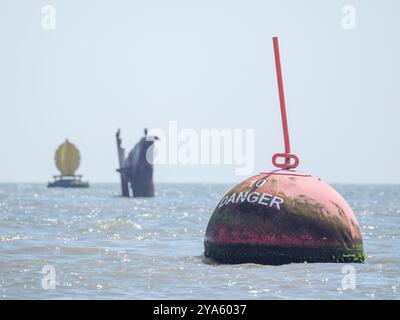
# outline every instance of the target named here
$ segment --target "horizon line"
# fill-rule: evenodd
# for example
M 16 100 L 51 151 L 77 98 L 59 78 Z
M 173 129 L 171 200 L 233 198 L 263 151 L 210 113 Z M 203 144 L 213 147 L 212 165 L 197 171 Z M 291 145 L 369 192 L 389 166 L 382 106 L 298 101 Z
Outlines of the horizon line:
M 240 181 L 215 181 L 211 182 L 207 181 L 186 181 L 188 182 L 180 181 L 161 181 L 154 183 L 155 185 L 160 184 L 235 184 L 235 185 L 245 181 L 243 180 Z M 325 183 L 335 185 L 339 184 L 346 185 L 400 185 L 400 182 L 329 182 L 323 180 Z M 0 181 L 0 184 L 41 184 L 45 185 L 50 181 Z M 87 181 L 91 184 L 120 184 L 120 181 L 98 181 Z

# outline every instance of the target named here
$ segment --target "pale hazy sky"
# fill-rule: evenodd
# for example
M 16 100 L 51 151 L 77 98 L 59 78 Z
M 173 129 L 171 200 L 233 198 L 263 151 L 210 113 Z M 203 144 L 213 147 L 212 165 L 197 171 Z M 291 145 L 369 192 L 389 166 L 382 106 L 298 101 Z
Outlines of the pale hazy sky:
M 357 183 L 400 183 L 400 174 L 397 167 L 400 163 L 399 137 L 400 131 L 400 60 L 400 1 L 396 0 L 324 0 L 285 1 L 245 0 L 157 0 L 127 1 L 76 0 L 60 1 L 0 0 L 0 181 L 47 182 L 57 172 L 53 160 L 55 149 L 67 137 L 81 149 L 82 162 L 79 172 L 90 181 L 118 181 L 114 132 L 120 126 L 124 145 L 130 148 L 141 137 L 143 127 L 167 128 L 169 120 L 177 120 L 179 128 L 235 128 L 254 129 L 256 136 L 256 172 L 272 169 L 271 155 L 283 150 L 271 36 L 279 35 L 293 152 L 300 156 L 299 170 L 309 172 L 330 182 Z M 245 178 L 234 176 L 234 167 L 229 165 L 185 166 L 172 165 L 155 167 L 155 182 L 239 182 Z M 56 30 L 43 30 L 41 7 L 47 4 L 55 5 L 56 13 Z M 342 26 L 342 8 L 346 5 L 354 5 L 356 12 L 356 30 L 345 30 Z

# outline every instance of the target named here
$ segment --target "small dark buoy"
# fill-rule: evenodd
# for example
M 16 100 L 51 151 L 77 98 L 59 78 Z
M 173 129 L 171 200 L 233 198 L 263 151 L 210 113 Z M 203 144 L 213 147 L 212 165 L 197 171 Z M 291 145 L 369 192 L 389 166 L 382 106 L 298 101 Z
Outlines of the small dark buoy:
M 359 225 L 351 208 L 338 192 L 318 178 L 294 170 L 299 164 L 299 158 L 290 152 L 290 147 L 278 43 L 278 39 L 274 37 L 273 42 L 285 146 L 285 152 L 273 155 L 272 161 L 278 170 L 254 176 L 237 185 L 224 196 L 218 204 L 211 217 L 206 230 L 204 245 L 205 249 L 205 256 L 222 263 L 257 263 L 275 265 L 306 262 L 364 262 L 363 243 Z

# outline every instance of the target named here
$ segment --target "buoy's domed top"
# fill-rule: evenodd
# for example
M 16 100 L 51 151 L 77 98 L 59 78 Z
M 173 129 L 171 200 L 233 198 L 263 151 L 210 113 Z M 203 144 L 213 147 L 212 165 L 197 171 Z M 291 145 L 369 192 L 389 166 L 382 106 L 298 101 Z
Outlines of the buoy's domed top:
M 218 204 L 207 227 L 205 241 L 206 255 L 218 258 L 220 253 L 225 254 L 230 246 L 235 246 L 232 255 L 240 253 L 246 255 L 254 249 L 255 255 L 261 255 L 262 248 L 288 248 L 297 252 L 289 257 L 297 256 L 301 260 L 304 254 L 315 254 L 319 249 L 324 253 L 312 258 L 308 257 L 305 261 L 329 261 L 333 259 L 349 261 L 363 260 L 362 240 L 360 230 L 355 216 L 351 208 L 339 193 L 323 181 L 308 174 L 290 170 L 278 170 L 273 172 L 262 173 L 247 179 L 236 186 L 225 195 Z M 244 246 L 251 246 L 252 248 L 244 250 Z M 316 249 L 310 253 L 303 250 Z M 346 260 L 347 255 L 353 257 Z M 272 257 L 268 254 L 267 260 Z
M 56 151 L 55 158 L 55 162 L 58 169 L 63 176 L 73 176 L 79 167 L 80 161 L 80 154 L 78 148 L 67 139 L 64 143 L 60 145 Z
M 344 198 L 333 188 L 319 178 L 314 177 L 310 174 L 291 170 L 277 170 L 272 172 L 262 173 L 250 178 L 245 181 L 238 186 L 240 188 L 246 185 L 246 181 L 250 182 L 256 180 L 256 181 L 263 180 L 270 182 L 265 184 L 265 191 L 282 196 L 288 201 L 282 206 L 287 206 L 293 210 L 295 204 L 304 205 L 306 210 L 306 206 L 315 206 L 320 213 L 328 217 L 340 220 L 344 225 L 348 226 L 352 237 L 357 238 L 361 238 L 360 229 L 355 214 Z

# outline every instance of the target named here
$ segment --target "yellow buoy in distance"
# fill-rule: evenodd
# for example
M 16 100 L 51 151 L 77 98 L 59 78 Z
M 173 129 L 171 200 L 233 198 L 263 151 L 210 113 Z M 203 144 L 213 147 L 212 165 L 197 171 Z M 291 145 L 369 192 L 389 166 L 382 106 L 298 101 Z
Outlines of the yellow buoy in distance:
M 56 151 L 55 158 L 56 165 L 62 176 L 73 176 L 78 168 L 80 163 L 80 155 L 79 151 L 75 145 L 70 143 L 67 138 L 64 143 L 60 145 Z

